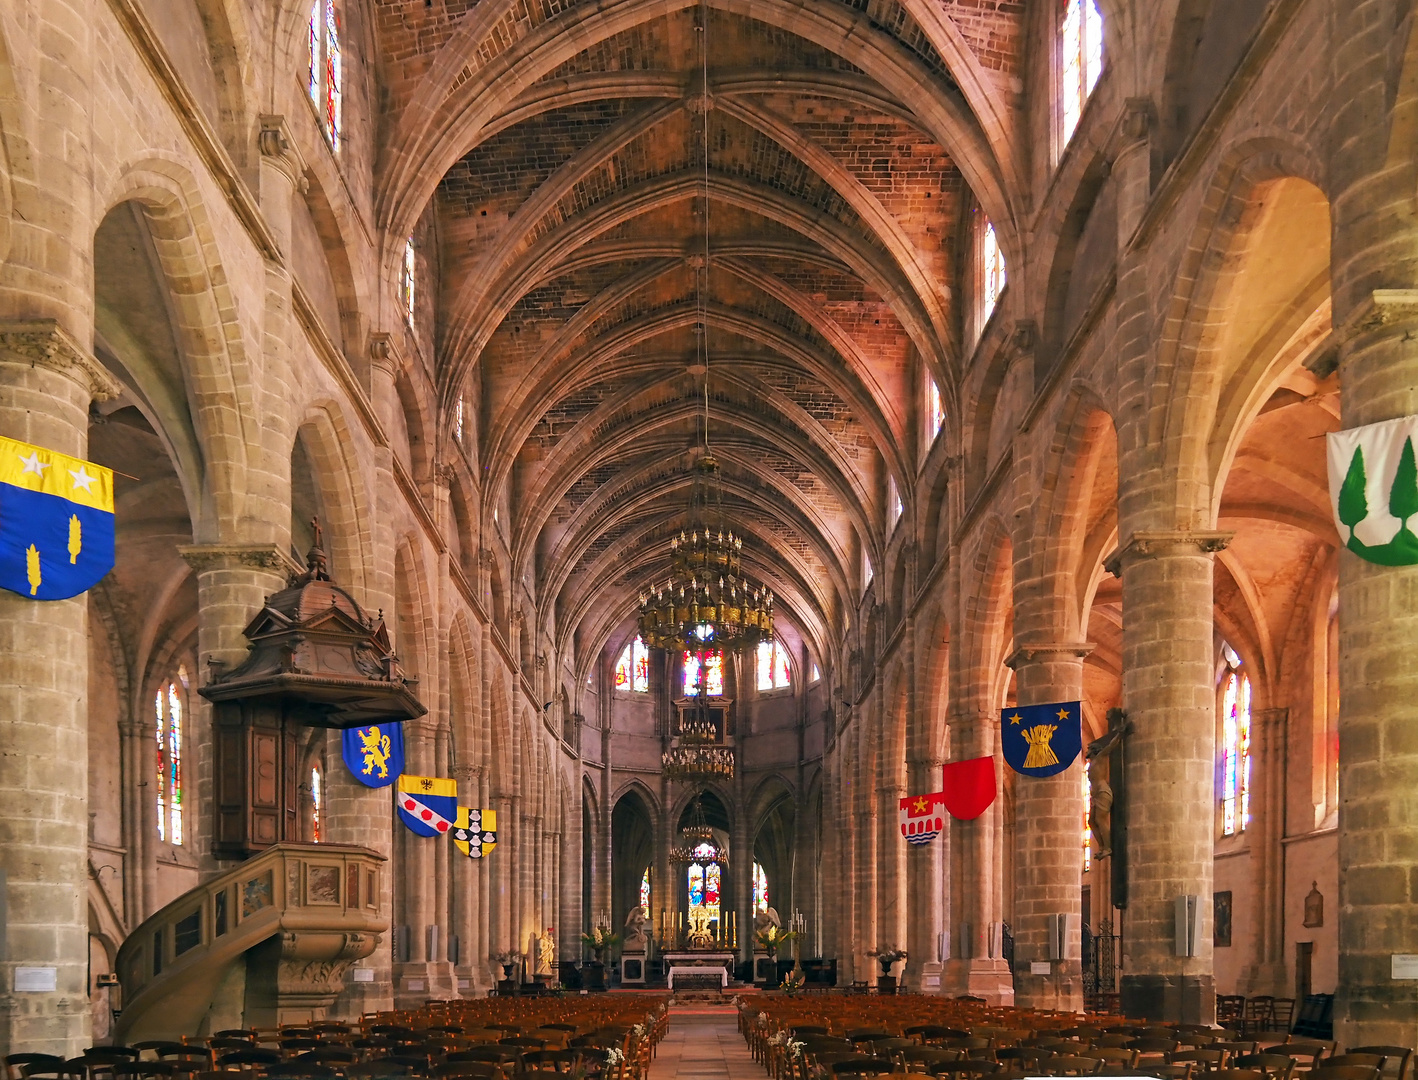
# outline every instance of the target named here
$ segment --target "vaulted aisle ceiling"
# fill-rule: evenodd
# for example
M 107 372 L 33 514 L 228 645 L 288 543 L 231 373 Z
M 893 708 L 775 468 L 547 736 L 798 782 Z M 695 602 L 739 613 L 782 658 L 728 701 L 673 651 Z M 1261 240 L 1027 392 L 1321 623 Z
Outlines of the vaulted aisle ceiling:
M 779 615 L 795 622 L 819 655 L 830 655 L 842 615 L 860 596 L 862 554 L 878 567 L 887 537 L 886 478 L 909 500 L 921 440 L 914 418 L 923 370 L 935 377 L 950 407 L 960 365 L 959 250 L 978 205 L 1008 232 L 1013 189 L 1004 131 L 1012 118 L 1022 4 L 855 0 L 481 1 L 459 20 L 419 23 L 415 4 L 387 10 L 379 26 L 400 126 L 381 172 L 381 213 L 393 226 L 412 226 L 430 198 L 437 200 L 439 256 L 438 380 L 445 409 L 474 381 L 480 402 L 478 459 L 485 481 L 485 513 L 507 498 L 513 581 L 528 581 L 559 637 L 595 648 L 633 612 L 638 594 L 668 573 L 667 538 L 685 524 L 691 463 L 700 451 L 703 407 L 702 342 L 710 355 L 710 433 L 731 521 L 745 533 L 744 568 L 779 594 Z

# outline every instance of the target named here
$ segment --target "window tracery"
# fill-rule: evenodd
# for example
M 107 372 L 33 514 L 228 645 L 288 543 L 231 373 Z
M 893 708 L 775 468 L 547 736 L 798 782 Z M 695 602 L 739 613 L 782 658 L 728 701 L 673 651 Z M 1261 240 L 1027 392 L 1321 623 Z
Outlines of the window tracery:
M 1221 709 L 1222 713 L 1222 784 L 1221 803 L 1223 836 L 1232 836 L 1243 832 L 1249 824 L 1249 808 L 1251 781 L 1251 681 L 1241 669 L 1243 661 L 1229 645 L 1222 645 L 1226 667 L 1222 677 Z
M 334 151 L 338 153 L 341 147 L 343 98 L 340 23 L 335 0 L 313 0 L 308 23 L 308 59 L 307 82 L 308 94 L 318 113 L 322 127 Z
M 648 648 L 641 637 L 637 635 L 625 648 L 617 662 L 615 670 L 614 685 L 617 690 L 626 690 L 637 693 L 646 693 L 649 689 L 648 659 L 649 653 Z
M 165 682 L 155 693 L 156 799 L 158 839 L 180 847 L 184 841 L 184 781 L 183 764 L 184 720 L 184 694 L 187 682 L 186 667 L 180 665 L 176 677 Z
M 776 637 L 772 641 L 762 642 L 757 646 L 757 689 L 761 692 L 787 688 L 792 684 L 787 650 Z
M 1065 0 L 1061 34 L 1062 56 L 1062 112 L 1063 140 L 1065 144 L 1070 140 L 1081 118 L 1082 112 L 1102 70 L 1103 50 L 1101 16 L 1094 0 Z

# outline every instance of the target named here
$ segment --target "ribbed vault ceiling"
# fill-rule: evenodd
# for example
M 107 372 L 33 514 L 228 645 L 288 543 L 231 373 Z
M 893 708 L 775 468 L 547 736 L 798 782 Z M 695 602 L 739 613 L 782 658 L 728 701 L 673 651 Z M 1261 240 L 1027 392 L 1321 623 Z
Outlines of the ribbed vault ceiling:
M 726 507 L 745 538 L 745 568 L 781 596 L 779 608 L 821 656 L 831 656 L 843 613 L 857 603 L 863 549 L 878 567 L 886 540 L 886 477 L 909 499 L 919 443 L 912 416 L 920 371 L 932 372 L 950 401 L 959 375 L 958 246 L 976 197 L 1008 236 L 1010 175 L 999 119 L 1010 112 L 1008 56 L 994 45 L 1019 39 L 1020 4 L 858 0 L 618 0 L 596 3 L 484 0 L 447 25 L 421 28 L 390 18 L 380 48 L 410 70 L 395 151 L 382 168 L 381 215 L 393 225 L 411 224 L 433 197 L 439 218 L 439 388 L 446 409 L 473 380 L 480 406 L 478 454 L 488 509 L 507 499 L 514 581 L 527 581 L 556 636 L 593 651 L 633 613 L 637 593 L 668 571 L 666 539 L 686 522 L 690 465 L 700 444 L 704 401 L 700 351 L 710 353 L 710 436 L 722 464 Z

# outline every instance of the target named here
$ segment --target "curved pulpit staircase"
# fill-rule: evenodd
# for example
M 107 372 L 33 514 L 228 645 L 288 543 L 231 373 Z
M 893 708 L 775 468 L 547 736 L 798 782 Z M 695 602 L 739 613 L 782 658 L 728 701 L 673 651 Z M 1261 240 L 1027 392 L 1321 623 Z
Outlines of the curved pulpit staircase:
M 390 922 L 382 901 L 385 858 L 365 848 L 331 844 L 280 843 L 179 897 L 146 920 L 122 943 L 117 960 L 123 1004 L 115 1030 L 116 1040 L 169 1039 L 230 1027 L 264 1027 L 321 1019 L 344 987 L 345 976 L 354 963 L 372 953 Z

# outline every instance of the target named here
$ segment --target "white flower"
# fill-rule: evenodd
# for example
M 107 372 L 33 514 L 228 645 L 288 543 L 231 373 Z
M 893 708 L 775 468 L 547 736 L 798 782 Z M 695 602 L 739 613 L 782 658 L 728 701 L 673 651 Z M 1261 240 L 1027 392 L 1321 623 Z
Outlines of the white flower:
M 620 1050 L 616 1048 L 609 1048 L 606 1052 L 606 1064 L 612 1066 L 620 1064 L 624 1060 L 624 1056 Z

